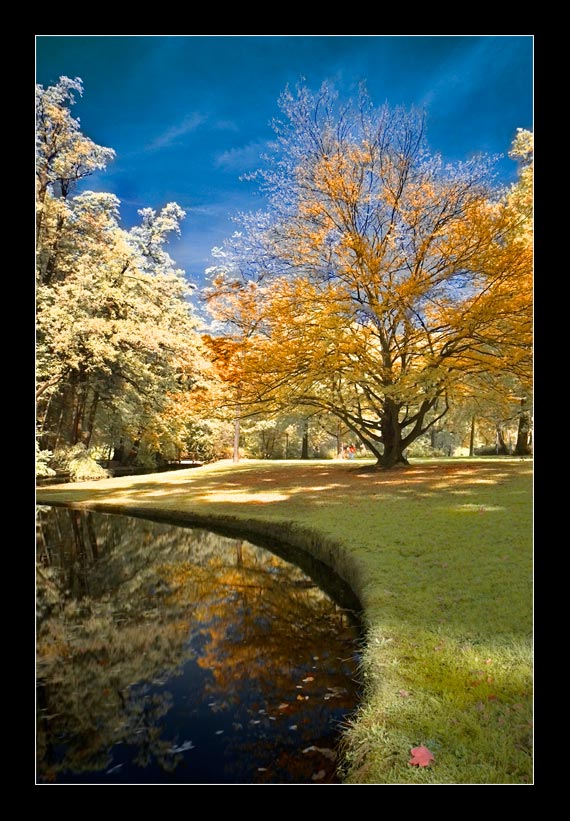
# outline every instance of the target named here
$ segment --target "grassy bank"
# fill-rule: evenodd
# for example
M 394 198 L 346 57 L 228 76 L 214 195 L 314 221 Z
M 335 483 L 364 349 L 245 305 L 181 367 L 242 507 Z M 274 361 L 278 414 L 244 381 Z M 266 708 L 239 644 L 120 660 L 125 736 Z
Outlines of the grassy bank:
M 522 460 L 488 459 L 419 462 L 406 469 L 384 473 L 370 472 L 368 463 L 320 461 L 219 463 L 197 469 L 38 489 L 37 503 L 71 503 L 199 523 L 214 519 L 227 525 L 244 527 L 251 533 L 272 534 L 307 549 L 333 566 L 352 586 L 364 606 L 368 632 L 363 664 L 366 692 L 362 707 L 345 735 L 345 780 L 349 783 L 530 783 L 532 739 L 531 652 L 532 614 L 531 463 Z M 409 766 L 409 748 L 425 744 L 436 758 L 430 767 Z

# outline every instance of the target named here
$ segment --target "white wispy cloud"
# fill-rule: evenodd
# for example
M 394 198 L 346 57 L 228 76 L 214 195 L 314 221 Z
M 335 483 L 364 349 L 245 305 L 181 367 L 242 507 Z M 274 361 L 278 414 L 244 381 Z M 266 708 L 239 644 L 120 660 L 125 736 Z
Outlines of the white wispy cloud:
M 208 119 L 207 116 L 198 112 L 194 112 L 187 116 L 179 123 L 170 127 L 157 137 L 147 146 L 147 150 L 156 150 L 167 147 L 174 143 L 179 138 L 197 129 Z
M 260 155 L 268 148 L 266 140 L 253 141 L 245 145 L 227 150 L 218 155 L 215 160 L 216 167 L 232 170 L 244 171 L 259 165 Z

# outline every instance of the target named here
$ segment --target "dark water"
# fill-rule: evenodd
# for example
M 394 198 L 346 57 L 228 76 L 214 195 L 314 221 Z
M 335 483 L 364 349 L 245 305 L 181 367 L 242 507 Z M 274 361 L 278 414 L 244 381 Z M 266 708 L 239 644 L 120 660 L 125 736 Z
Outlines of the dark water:
M 242 783 L 330 783 L 338 780 L 336 751 L 340 728 L 357 704 L 358 626 L 349 608 L 356 604 L 340 580 L 315 560 L 296 554 L 297 565 L 288 561 L 282 548 L 269 549 L 207 531 L 179 527 L 133 518 L 42 506 L 38 512 L 37 641 L 37 783 Z

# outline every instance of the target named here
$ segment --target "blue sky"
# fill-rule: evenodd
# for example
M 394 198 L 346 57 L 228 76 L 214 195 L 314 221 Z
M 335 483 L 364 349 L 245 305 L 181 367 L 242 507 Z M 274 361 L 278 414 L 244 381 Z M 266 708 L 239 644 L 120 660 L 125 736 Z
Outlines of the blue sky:
M 427 111 L 427 136 L 430 146 L 447 160 L 462 160 L 479 151 L 505 154 L 498 167 L 502 183 L 516 179 L 516 166 L 506 155 L 517 127 L 532 128 L 533 78 L 533 35 L 463 36 L 103 36 L 37 36 L 36 41 L 36 81 L 45 86 L 55 83 L 61 75 L 83 79 L 84 95 L 74 108 L 85 133 L 100 144 L 113 148 L 118 155 L 106 171 L 88 178 L 82 189 L 113 192 L 120 198 L 123 223 L 128 227 L 137 221 L 136 209 L 148 206 L 158 209 L 170 201 L 177 201 L 187 212 L 181 239 L 171 243 L 170 252 L 192 281 L 200 284 L 204 269 L 213 263 L 209 252 L 235 229 L 230 217 L 239 211 L 264 207 L 255 182 L 240 181 L 240 176 L 260 166 L 259 156 L 272 138 L 271 119 L 279 115 L 277 100 L 287 83 L 294 85 L 303 77 L 314 90 L 325 80 L 333 81 L 342 96 L 352 96 L 363 79 L 375 104 L 421 106 Z

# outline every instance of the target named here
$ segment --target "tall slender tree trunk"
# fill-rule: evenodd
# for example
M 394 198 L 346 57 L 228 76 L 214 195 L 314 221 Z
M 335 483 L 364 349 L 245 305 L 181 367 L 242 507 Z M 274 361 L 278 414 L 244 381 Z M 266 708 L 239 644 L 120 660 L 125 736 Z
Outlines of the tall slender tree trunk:
M 236 395 L 236 412 L 234 420 L 233 456 L 233 462 L 238 463 L 240 459 L 239 449 L 240 435 L 240 421 L 241 413 L 239 404 L 241 393 L 241 386 L 238 384 Z
M 470 458 L 474 456 L 474 452 L 475 430 L 475 425 L 476 417 L 472 415 L 471 424 L 470 435 L 469 454 Z
M 84 426 L 84 439 L 85 447 L 89 448 L 93 432 L 99 399 L 99 393 L 95 390 L 86 424 Z
M 94 515 L 90 512 L 86 512 L 86 527 L 90 545 L 91 549 L 91 557 L 95 560 L 97 559 L 99 554 L 97 540 L 92 517 Z
M 82 429 L 82 423 L 85 407 L 85 391 L 79 388 L 73 421 L 71 437 L 71 444 L 74 445 L 78 443 L 81 439 Z
M 504 437 L 504 433 L 499 423 L 497 423 L 496 428 L 496 455 L 508 455 L 508 448 Z
M 521 410 L 519 418 L 516 443 L 514 453 L 519 456 L 531 455 L 531 444 L 530 440 L 531 428 L 531 418 L 530 411 L 526 407 L 528 398 L 524 397 L 521 400 Z
M 239 452 L 240 430 L 240 417 L 239 412 L 235 415 L 234 424 L 234 428 L 233 451 L 233 462 L 235 463 L 239 462 L 240 458 Z
M 309 421 L 306 417 L 303 421 L 302 446 L 301 453 L 301 459 L 309 459 Z

